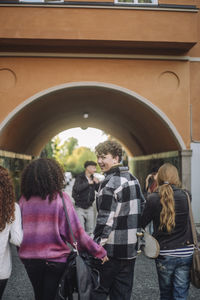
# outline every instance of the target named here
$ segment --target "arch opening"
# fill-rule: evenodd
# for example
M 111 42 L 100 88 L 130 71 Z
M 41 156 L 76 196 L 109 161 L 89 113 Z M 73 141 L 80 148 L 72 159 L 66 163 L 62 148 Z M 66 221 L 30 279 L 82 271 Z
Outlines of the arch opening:
M 37 94 L 26 100 L 12 111 L 2 123 L 0 129 L 0 149 L 9 151 L 37 156 L 46 143 L 54 136 L 60 132 L 67 129 L 77 127 L 85 128 L 90 127 L 98 128 L 115 137 L 124 145 L 127 151 L 131 156 L 146 155 L 156 153 L 185 149 L 185 145 L 181 137 L 172 123 L 167 116 L 149 101 L 141 96 L 127 89 L 111 84 L 95 82 L 80 82 L 65 84 L 53 87 Z M 83 114 L 89 114 L 86 119 Z

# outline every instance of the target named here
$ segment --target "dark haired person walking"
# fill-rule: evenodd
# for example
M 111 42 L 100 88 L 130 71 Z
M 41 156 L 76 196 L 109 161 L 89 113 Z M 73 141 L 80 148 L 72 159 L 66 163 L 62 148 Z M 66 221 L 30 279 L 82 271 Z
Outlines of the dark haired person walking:
M 66 219 L 62 201 L 62 196 L 65 202 L 73 232 L 78 244 L 78 250 L 85 251 L 104 262 L 107 259 L 105 250 L 99 245 L 98 245 L 89 237 L 81 226 L 79 220 L 69 197 L 66 193 L 62 192 L 65 180 L 62 169 L 56 161 L 52 159 L 39 158 L 33 161 L 27 166 L 23 172 L 21 182 L 21 191 L 22 195 L 20 201 L 20 205 L 22 213 L 24 236 L 19 252 L 20 257 L 24 264 L 34 289 L 36 300 L 54 300 L 59 280 L 62 275 L 65 268 L 65 264 L 71 249 L 67 246 L 66 242 L 73 244 L 73 240 Z
M 15 244 L 13 245 L 19 246 L 22 241 L 23 235 L 21 220 L 21 214 L 20 209 L 17 203 L 15 203 L 14 189 L 12 181 L 10 176 L 7 170 L 0 165 L 0 299 L 1 299 L 8 280 L 11 274 L 12 265 L 10 249 L 10 243 Z
M 138 180 L 128 171 L 128 167 L 123 167 L 120 163 L 122 156 L 122 148 L 116 141 L 107 141 L 98 145 L 95 150 L 100 168 L 104 173 L 105 177 L 100 186 L 97 199 L 97 212 L 98 210 L 97 223 L 94 232 L 94 240 L 106 249 L 109 261 L 102 265 L 97 263 L 96 266 L 99 269 L 101 278 L 99 289 L 92 293 L 92 300 L 106 300 L 109 295 L 111 300 L 129 300 L 131 297 L 133 282 L 135 259 L 137 255 L 137 232 L 141 229 L 139 224 L 141 212 L 143 206 L 144 200 Z
M 82 226 L 89 235 L 91 236 L 93 232 L 94 228 L 94 212 L 93 203 L 95 199 L 95 190 L 97 190 L 99 185 L 97 184 L 99 183 L 98 179 L 94 177 L 94 173 L 96 172 L 96 167 L 97 163 L 93 161 L 86 161 L 84 164 L 85 171 L 81 173 L 81 174 L 77 176 L 72 190 L 72 197 L 74 198 L 75 202 L 75 207 L 80 221 Z

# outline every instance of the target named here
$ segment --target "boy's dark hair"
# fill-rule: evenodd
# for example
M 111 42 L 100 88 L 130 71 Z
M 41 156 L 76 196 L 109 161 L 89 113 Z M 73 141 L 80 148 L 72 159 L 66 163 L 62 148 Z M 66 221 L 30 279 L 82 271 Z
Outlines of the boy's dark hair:
M 54 198 L 55 199 L 58 193 L 61 195 L 65 180 L 62 168 L 54 159 L 44 158 L 40 158 L 32 161 L 23 171 L 21 179 L 21 192 L 28 201 L 32 196 L 38 196 L 45 200 L 48 195 L 50 203 Z
M 122 148 L 120 144 L 118 142 L 114 141 L 106 141 L 104 142 L 99 144 L 95 147 L 95 151 L 97 155 L 107 154 L 109 153 L 114 157 L 118 156 L 119 158 L 119 162 L 121 161 L 122 157 Z
M 84 168 L 86 168 L 91 165 L 92 166 L 97 166 L 97 163 L 93 161 L 86 161 L 84 164 Z

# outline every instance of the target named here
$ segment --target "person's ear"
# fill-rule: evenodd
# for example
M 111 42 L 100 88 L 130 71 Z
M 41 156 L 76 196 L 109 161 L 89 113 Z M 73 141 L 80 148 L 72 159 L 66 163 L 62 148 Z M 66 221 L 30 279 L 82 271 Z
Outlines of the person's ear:
M 114 165 L 115 164 L 119 163 L 119 156 L 117 156 L 113 158 Z

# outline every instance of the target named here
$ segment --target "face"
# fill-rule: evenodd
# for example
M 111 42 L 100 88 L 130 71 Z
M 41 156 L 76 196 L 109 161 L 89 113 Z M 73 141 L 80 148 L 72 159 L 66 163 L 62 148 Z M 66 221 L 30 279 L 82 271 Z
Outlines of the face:
M 92 165 L 90 165 L 86 168 L 88 172 L 92 175 L 96 172 L 96 166 Z
M 103 172 L 107 172 L 110 168 L 118 163 L 118 155 L 117 157 L 113 157 L 110 153 L 107 154 L 97 155 L 97 160 L 100 167 Z

